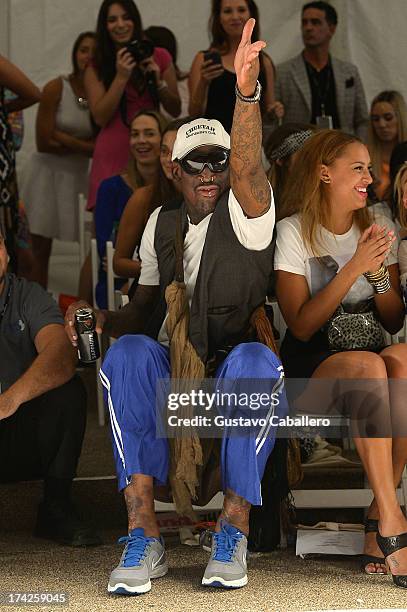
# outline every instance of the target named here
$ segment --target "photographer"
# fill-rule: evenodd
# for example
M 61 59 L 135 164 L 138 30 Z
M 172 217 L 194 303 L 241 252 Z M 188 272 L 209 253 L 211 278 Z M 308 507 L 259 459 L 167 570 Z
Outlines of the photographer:
M 93 209 L 95 205 L 97 189 L 103 179 L 119 173 L 126 165 L 129 155 L 129 123 L 138 111 L 157 107 L 159 102 L 173 117 L 180 113 L 180 105 L 175 70 L 168 52 L 164 49 L 152 45 L 142 40 L 143 34 L 140 14 L 132 0 L 104 0 L 100 9 L 97 22 L 97 43 L 94 63 L 87 68 L 85 75 L 85 86 L 91 112 L 96 124 L 101 127 L 96 142 L 90 177 L 88 208 Z

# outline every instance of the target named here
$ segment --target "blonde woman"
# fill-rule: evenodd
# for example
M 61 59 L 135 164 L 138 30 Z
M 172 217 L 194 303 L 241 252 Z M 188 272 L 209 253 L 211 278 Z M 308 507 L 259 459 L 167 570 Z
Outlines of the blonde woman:
M 397 217 L 401 227 L 400 232 L 401 239 L 398 251 L 398 257 L 400 273 L 400 282 L 403 290 L 405 301 L 407 297 L 406 285 L 407 277 L 407 162 L 405 162 L 400 167 L 395 178 L 394 185 L 394 196 L 397 207 L 396 211 Z
M 407 140 L 407 108 L 406 103 L 402 95 L 396 91 L 383 91 L 374 98 L 371 105 L 370 118 L 368 137 L 368 146 L 372 164 L 373 174 L 376 180 L 373 186 L 376 198 L 379 201 L 388 198 L 388 189 L 390 185 L 389 170 L 389 166 L 391 155 L 395 146 L 401 142 Z
M 367 189 L 371 182 L 369 150 L 357 138 L 336 130 L 324 130 L 309 138 L 299 153 L 292 172 L 292 186 L 283 203 L 289 216 L 278 223 L 275 262 L 277 278 L 277 298 L 288 329 L 281 348 L 281 356 L 287 377 L 309 378 L 307 389 L 314 386 L 312 399 L 314 408 L 316 396 L 322 406 L 323 400 L 315 392 L 315 379 L 334 379 L 337 389 L 347 388 L 350 414 L 354 419 L 356 410 L 376 409 L 383 422 L 374 421 L 377 426 L 390 421 L 390 411 L 405 410 L 394 396 L 389 403 L 389 379 L 407 379 L 407 345 L 402 344 L 386 347 L 384 342 L 374 348 L 353 350 L 337 349 L 328 336 L 330 319 L 341 304 L 346 311 L 355 312 L 360 305 L 370 300 L 380 322 L 390 334 L 401 328 L 404 316 L 404 308 L 399 288 L 399 271 L 393 247 L 395 236 L 390 220 L 386 229 L 379 218 L 374 220 L 366 207 Z M 369 509 L 366 530 L 364 572 L 371 574 L 385 573 L 384 555 L 389 564 L 395 584 L 407 588 L 407 548 L 398 548 L 390 537 L 402 534 L 407 539 L 407 521 L 400 509 L 395 492 L 407 459 L 406 438 L 369 437 L 367 429 L 366 437 L 356 436 L 355 443 L 375 496 Z M 355 392 L 362 379 L 367 384 L 358 396 Z M 375 386 L 375 394 L 369 395 L 363 390 Z M 376 434 L 383 436 L 384 429 L 379 428 Z

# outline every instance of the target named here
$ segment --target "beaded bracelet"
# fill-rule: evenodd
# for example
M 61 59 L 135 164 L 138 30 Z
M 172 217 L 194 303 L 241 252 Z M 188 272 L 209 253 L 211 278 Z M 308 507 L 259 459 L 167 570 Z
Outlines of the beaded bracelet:
M 236 82 L 235 93 L 238 99 L 239 99 L 244 102 L 253 104 L 254 103 L 260 102 L 262 87 L 259 81 L 257 81 L 255 91 L 253 95 L 254 96 L 244 96 L 240 91 Z

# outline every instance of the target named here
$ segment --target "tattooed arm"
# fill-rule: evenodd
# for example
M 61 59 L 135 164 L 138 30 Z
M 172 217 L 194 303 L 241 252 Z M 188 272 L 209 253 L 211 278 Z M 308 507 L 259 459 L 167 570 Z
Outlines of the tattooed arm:
M 231 187 L 245 214 L 249 217 L 258 217 L 266 213 L 270 206 L 271 200 L 270 187 L 261 161 L 262 124 L 259 103 L 252 103 L 244 102 L 237 98 L 234 114 L 231 136 L 230 177 Z M 235 57 L 235 66 L 238 88 L 242 95 L 248 97 L 254 94 L 259 73 L 259 53 L 266 43 L 259 41 L 251 44 L 251 36 L 255 23 L 255 19 L 249 19 L 244 28 L 241 41 Z

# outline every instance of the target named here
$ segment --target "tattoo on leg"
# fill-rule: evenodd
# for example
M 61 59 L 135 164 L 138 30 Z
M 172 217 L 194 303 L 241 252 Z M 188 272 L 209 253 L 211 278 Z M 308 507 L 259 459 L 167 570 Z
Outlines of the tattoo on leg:
M 158 537 L 159 533 L 154 510 L 154 500 L 152 483 L 146 484 L 138 482 L 133 478 L 131 483 L 124 491 L 124 495 L 127 509 L 128 519 L 128 525 L 129 531 L 140 527 L 144 528 L 146 534 L 154 537 Z
M 144 504 L 143 499 L 137 496 L 135 496 L 125 495 L 125 497 L 127 509 L 129 516 L 132 515 L 136 515 L 139 513 L 140 509 Z
M 248 532 L 249 522 L 249 516 L 251 505 L 247 500 L 242 497 L 237 495 L 229 489 L 226 492 L 224 503 L 219 519 L 224 520 L 240 529 L 242 531 L 246 533 Z

